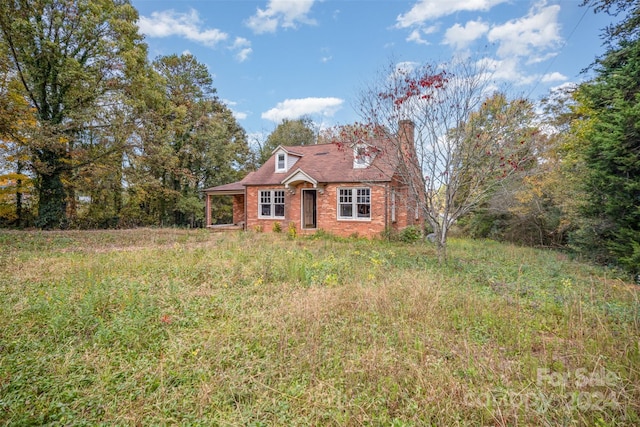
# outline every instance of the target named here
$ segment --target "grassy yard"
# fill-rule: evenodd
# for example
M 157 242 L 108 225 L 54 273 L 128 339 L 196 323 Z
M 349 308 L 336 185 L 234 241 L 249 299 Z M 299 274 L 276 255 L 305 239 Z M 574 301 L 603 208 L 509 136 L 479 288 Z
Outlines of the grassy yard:
M 489 241 L 451 240 L 449 265 L 438 266 L 432 246 L 325 237 L 288 239 L 286 234 L 256 233 L 214 234 L 201 230 L 142 230 L 126 231 L 66 232 L 0 232 L 0 425 L 241 425 L 254 426 L 363 425 L 398 426 L 443 425 L 640 425 L 640 288 L 602 269 L 574 262 L 559 253 L 515 247 Z

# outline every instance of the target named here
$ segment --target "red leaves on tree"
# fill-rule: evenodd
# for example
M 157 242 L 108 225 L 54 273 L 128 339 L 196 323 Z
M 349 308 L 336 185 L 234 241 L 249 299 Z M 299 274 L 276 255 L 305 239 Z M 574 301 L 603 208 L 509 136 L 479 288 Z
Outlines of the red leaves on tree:
M 401 107 L 407 101 L 411 99 L 429 100 L 433 99 L 436 92 L 444 88 L 448 82 L 447 73 L 444 71 L 436 74 L 426 73 L 419 77 L 412 77 L 406 76 L 401 82 L 400 87 L 388 93 L 380 92 L 378 96 L 382 99 L 392 101 L 395 107 Z

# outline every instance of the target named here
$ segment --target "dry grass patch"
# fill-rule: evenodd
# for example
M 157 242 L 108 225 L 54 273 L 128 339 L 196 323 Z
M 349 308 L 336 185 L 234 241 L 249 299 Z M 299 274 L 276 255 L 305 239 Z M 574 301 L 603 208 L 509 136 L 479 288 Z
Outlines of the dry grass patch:
M 128 232 L 0 233 L 7 250 L 0 253 L 0 331 L 0 421 L 9 425 L 181 424 L 232 425 L 632 425 L 639 421 L 640 317 L 637 288 L 611 276 L 612 272 L 576 263 L 557 254 L 484 242 L 457 240 L 450 242 L 451 263 L 438 267 L 431 245 L 409 245 L 325 236 L 290 240 L 284 235 L 244 233 L 222 235 L 193 230 L 136 230 Z

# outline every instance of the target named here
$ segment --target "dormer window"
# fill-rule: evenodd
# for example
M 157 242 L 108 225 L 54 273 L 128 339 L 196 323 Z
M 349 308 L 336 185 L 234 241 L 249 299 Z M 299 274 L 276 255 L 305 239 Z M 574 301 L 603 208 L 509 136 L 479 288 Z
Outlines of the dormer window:
M 276 156 L 276 172 L 285 172 L 286 170 L 286 153 L 282 152 L 278 152 Z
M 366 168 L 370 165 L 372 160 L 372 156 L 368 146 L 365 144 L 358 144 L 354 146 L 354 157 L 353 168 Z

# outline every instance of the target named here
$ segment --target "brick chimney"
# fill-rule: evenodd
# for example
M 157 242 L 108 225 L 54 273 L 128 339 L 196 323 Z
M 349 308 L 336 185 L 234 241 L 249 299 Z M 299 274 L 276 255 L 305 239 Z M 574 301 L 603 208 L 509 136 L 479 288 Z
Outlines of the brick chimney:
M 400 151 L 405 163 L 410 164 L 414 163 L 416 160 L 415 139 L 414 141 L 415 133 L 414 135 L 415 126 L 412 120 L 400 120 L 398 126 L 398 132 L 397 137 Z
M 410 147 L 414 147 L 414 129 L 415 127 L 413 121 L 409 120 L 399 120 L 398 134 L 397 136 L 402 144 L 406 144 Z

